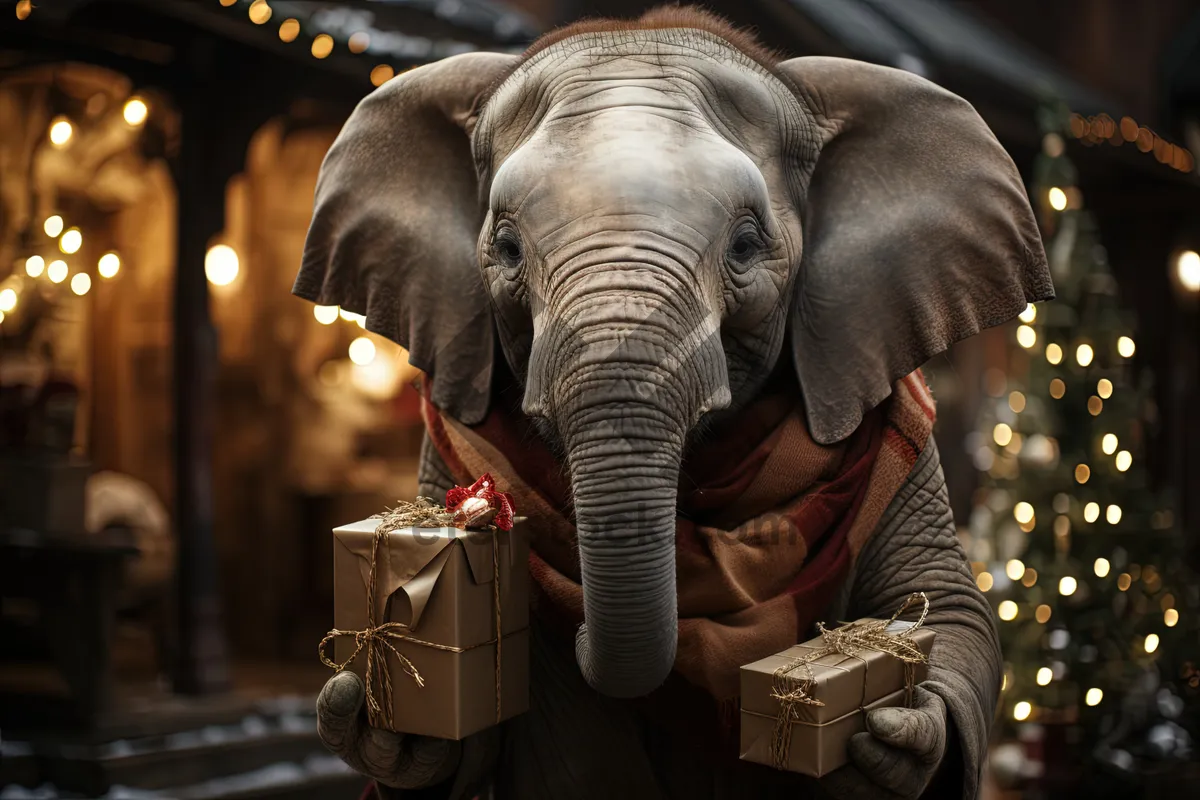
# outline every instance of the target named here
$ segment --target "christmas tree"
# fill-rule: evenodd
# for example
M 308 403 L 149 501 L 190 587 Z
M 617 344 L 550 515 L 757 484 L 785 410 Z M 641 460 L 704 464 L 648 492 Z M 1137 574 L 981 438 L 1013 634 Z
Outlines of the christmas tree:
M 1035 165 L 1031 193 L 1040 219 L 1058 299 L 1025 310 L 1015 328 L 1009 369 L 988 371 L 980 423 L 966 444 L 983 476 L 966 538 L 979 587 L 988 594 L 997 617 L 1006 664 L 999 735 L 1011 739 L 1035 726 L 1065 729 L 1080 780 L 1102 784 L 1100 792 L 1162 772 L 1191 758 L 1200 675 L 1195 672 L 1200 639 L 1200 605 L 1195 578 L 1183 564 L 1184 547 L 1166 496 L 1151 487 L 1141 463 L 1147 431 L 1156 421 L 1151 374 L 1137 368 L 1136 319 L 1124 309 L 1095 224 L 1076 186 L 1076 170 L 1066 154 L 1064 136 L 1072 120 L 1060 107 L 1049 106 L 1042 111 L 1043 147 Z

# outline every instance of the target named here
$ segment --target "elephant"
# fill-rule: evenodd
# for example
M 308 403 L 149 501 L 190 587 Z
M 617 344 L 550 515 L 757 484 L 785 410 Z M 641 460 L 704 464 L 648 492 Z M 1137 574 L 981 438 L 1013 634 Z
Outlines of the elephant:
M 962 338 L 1007 321 L 1053 293 L 1039 230 L 1017 169 L 970 104 L 915 74 L 852 60 L 823 57 L 783 59 L 707 11 L 660 9 L 633 21 L 591 20 L 546 35 L 521 55 L 469 52 L 403 73 L 366 97 L 349 118 L 323 163 L 295 295 L 366 315 L 366 329 L 407 347 L 410 363 L 426 373 L 425 401 L 459 429 L 483 425 L 505 397 L 554 462 L 542 472 L 565 483 L 572 538 L 564 552 L 581 585 L 582 620 L 571 642 L 533 610 L 530 712 L 459 742 L 393 734 L 365 723 L 362 682 L 347 672 L 332 677 L 317 700 L 321 735 L 329 748 L 376 782 L 380 796 L 468 798 L 489 787 L 495 797 L 916 797 L 926 791 L 975 796 L 1001 683 L 1002 662 L 994 622 L 957 540 L 935 443 L 891 431 L 889 443 L 911 454 L 850 564 L 804 610 L 806 623 L 779 625 L 794 644 L 819 620 L 888 615 L 909 592 L 925 591 L 937 640 L 929 675 L 911 707 L 873 710 L 849 746 L 850 764 L 818 780 L 710 754 L 680 725 L 664 724 L 642 705 L 677 681 L 684 661 L 727 686 L 737 667 L 716 666 L 719 647 L 684 647 L 683 600 L 698 591 L 678 543 L 690 455 L 720 434 L 736 444 L 763 396 L 783 385 L 802 418 L 798 435 L 814 453 L 843 453 L 906 385 L 924 391 L 917 368 Z M 420 491 L 435 497 L 461 480 L 438 440 L 427 432 L 420 459 Z

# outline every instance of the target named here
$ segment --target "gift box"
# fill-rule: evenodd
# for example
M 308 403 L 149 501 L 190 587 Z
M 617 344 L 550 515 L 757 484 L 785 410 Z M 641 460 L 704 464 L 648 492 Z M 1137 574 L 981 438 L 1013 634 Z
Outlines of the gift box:
M 507 531 L 494 526 L 475 531 L 452 527 L 407 527 L 386 531 L 377 517 L 334 529 L 334 628 L 322 643 L 322 660 L 336 669 L 351 669 L 366 681 L 368 715 L 372 725 L 394 731 L 457 740 L 528 710 L 528 540 L 521 517 Z M 334 643 L 334 664 L 323 655 L 330 640 Z
M 892 620 L 860 620 L 837 629 L 823 630 L 821 637 L 741 667 L 741 759 L 819 778 L 848 762 L 846 746 L 853 735 L 865 730 L 865 712 L 878 708 L 911 704 L 912 688 L 925 679 L 934 639 L 934 632 L 915 623 Z M 911 606 L 907 603 L 896 616 Z

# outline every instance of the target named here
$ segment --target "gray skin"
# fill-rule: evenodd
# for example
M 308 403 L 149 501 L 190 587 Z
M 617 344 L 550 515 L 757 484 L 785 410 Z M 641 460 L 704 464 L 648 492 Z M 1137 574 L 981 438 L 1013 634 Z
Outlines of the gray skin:
M 468 425 L 483 419 L 497 348 L 524 389 L 523 409 L 560 453 L 572 483 L 586 619 L 577 636 L 574 660 L 585 684 L 605 698 L 640 697 L 660 685 L 673 666 L 677 637 L 674 537 L 679 466 L 692 435 L 747 405 L 785 352 L 800 379 L 812 437 L 823 445 L 844 439 L 890 393 L 893 382 L 957 340 L 1014 317 L 1027 303 L 1053 296 L 1037 229 L 1016 169 L 967 103 L 910 74 L 846 60 L 802 57 L 767 70 L 713 34 L 688 28 L 581 34 L 554 44 L 517 66 L 512 56 L 474 54 L 447 59 L 392 80 L 361 103 L 326 158 L 296 294 L 366 314 L 368 328 L 408 347 L 411 362 L 431 374 L 433 402 Z M 483 745 L 411 740 L 344 724 L 362 689 L 353 676 L 337 676 L 321 696 L 322 727 L 327 743 L 360 770 L 396 787 L 427 786 L 448 776 Z M 877 712 L 854 760 L 875 783 L 911 797 L 931 781 L 946 749 L 947 717 L 941 694 L 926 691 L 918 708 Z M 993 646 L 978 653 L 980 676 L 995 675 L 998 653 Z M 972 691 L 976 705 L 994 702 L 994 691 Z M 480 107 L 484 90 L 508 76 Z

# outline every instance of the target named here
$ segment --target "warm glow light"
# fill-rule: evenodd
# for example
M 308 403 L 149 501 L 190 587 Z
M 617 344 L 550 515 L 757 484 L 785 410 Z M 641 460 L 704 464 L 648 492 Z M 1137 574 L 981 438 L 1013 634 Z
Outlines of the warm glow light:
M 998 617 L 1004 621 L 1012 621 L 1018 616 L 1018 607 L 1014 601 L 1006 600 L 1000 603 L 997 610 Z
M 1113 390 L 1113 384 L 1109 379 L 1103 378 L 1098 381 L 1097 386 L 1097 395 L 1103 399 L 1107 399 L 1111 397 Z
M 1074 475 L 1077 482 L 1084 485 L 1090 477 L 1090 468 L 1085 464 L 1080 464 L 1075 467 Z
M 43 272 L 45 268 L 45 261 L 41 256 L 35 255 L 28 258 L 25 263 L 25 270 L 27 275 L 34 278 L 39 277 Z
M 1032 704 L 1027 701 L 1021 701 L 1016 703 L 1013 710 L 1013 718 L 1017 721 L 1024 721 L 1029 717 L 1032 711 Z
M 1132 357 L 1136 350 L 1136 346 L 1134 340 L 1127 336 L 1122 336 L 1118 338 L 1117 346 L 1118 352 L 1122 357 L 1127 358 Z
M 365 52 L 369 45 L 370 41 L 370 36 L 366 32 L 358 31 L 351 35 L 348 40 L 348 47 L 351 52 L 357 54 Z
M 355 322 L 360 328 L 365 328 L 366 317 L 364 315 L 353 313 L 342 308 L 338 310 L 341 318 L 347 321 Z
M 1087 406 L 1089 413 L 1093 416 L 1097 416 L 1103 411 L 1103 401 L 1098 396 L 1092 395 L 1088 400 Z
M 1077 582 L 1075 578 L 1070 576 L 1064 576 L 1059 583 L 1059 593 L 1064 596 L 1069 596 L 1074 594 L 1077 589 Z
M 43 228 L 46 235 L 52 238 L 56 238 L 63 230 L 64 226 L 64 222 L 62 217 L 58 215 L 52 215 L 45 220 Z
M 1091 346 L 1087 344 L 1081 344 L 1077 347 L 1076 354 L 1076 361 L 1080 366 L 1087 367 L 1092 361 L 1094 357 L 1094 352 Z
M 391 79 L 395 74 L 394 70 L 389 64 L 380 64 L 373 68 L 370 74 L 370 79 L 373 85 L 377 87 Z
M 1045 624 L 1050 618 L 1052 614 L 1051 606 L 1044 604 L 1040 604 L 1035 611 L 1035 618 L 1038 623 Z
M 1181 253 L 1176 260 L 1176 273 L 1181 286 L 1186 290 L 1192 292 L 1200 292 L 1200 255 L 1195 251 L 1189 250 Z
M 119 271 L 121 265 L 119 256 L 115 252 L 110 252 L 103 255 L 99 260 L 97 266 L 98 274 L 103 278 L 110 279 L 116 276 Z
M 131 97 L 125 104 L 123 108 L 123 118 L 128 125 L 136 127 L 143 124 L 147 118 L 149 110 L 145 101 L 138 97 Z
M 1027 567 L 1023 576 L 1020 582 L 1027 588 L 1034 586 L 1037 580 L 1038 574 L 1036 570 L 1030 567 Z
M 271 18 L 272 14 L 272 10 L 266 0 L 254 0 L 249 7 L 248 12 L 251 21 L 257 24 L 263 24 Z
M 1023 562 L 1017 559 L 1012 559 L 1006 563 L 1006 575 L 1012 580 L 1018 580 L 1022 578 L 1025 572 L 1025 566 Z
M 988 591 L 994 586 L 994 579 L 990 572 L 984 571 L 977 576 L 976 581 L 978 587 L 983 593 Z
M 1164 611 L 1164 624 L 1168 627 L 1173 627 L 1178 623 L 1179 617 L 1179 612 L 1173 608 L 1169 608 Z
M 28 18 L 32 11 L 32 4 L 31 0 L 19 0 L 16 5 L 16 16 L 18 20 L 24 20 Z
M 235 250 L 230 246 L 223 244 L 218 244 L 209 248 L 205 256 L 205 273 L 208 281 L 217 286 L 227 286 L 235 280 L 239 272 L 239 259 Z
M 1018 523 L 1025 524 L 1034 519 L 1035 514 L 1033 506 L 1029 503 L 1023 501 L 1016 504 L 1013 511 L 1014 517 Z M 1022 566 L 1022 574 L 1023 572 L 1023 564 Z
M 351 361 L 360 366 L 364 366 L 370 363 L 376 357 L 376 349 L 374 343 L 369 339 L 365 337 L 358 337 L 349 345 L 349 356 Z
M 300 24 L 295 18 L 290 18 L 283 21 L 280 26 L 278 33 L 280 39 L 285 42 L 291 42 L 296 39 L 300 31 Z
M 1004 423 L 999 423 L 994 428 L 993 433 L 993 437 L 996 444 L 1002 447 L 1007 446 L 1012 439 L 1013 433 L 1011 427 Z
M 229 7 L 235 4 L 239 0 L 220 0 L 220 4 L 224 7 Z
M 1120 591 L 1125 591 L 1130 588 L 1132 581 L 1132 577 L 1127 573 L 1121 573 L 1118 577 L 1117 585 Z
M 1144 643 L 1144 648 L 1146 653 L 1153 653 L 1157 648 L 1159 644 L 1159 635 L 1151 633 L 1146 636 Z
M 1103 691 L 1095 686 L 1087 690 L 1085 697 L 1085 703 L 1089 706 L 1093 707 L 1099 704 L 1103 698 Z
M 330 55 L 333 49 L 334 42 L 330 35 L 323 33 L 314 38 L 311 48 L 311 52 L 313 56 L 319 59 L 323 59 Z
M 46 273 L 49 279 L 54 283 L 60 283 L 65 280 L 68 274 L 68 266 L 64 260 L 53 260 L 47 267 Z
M 1115 459 L 1115 465 L 1119 472 L 1126 472 L 1132 464 L 1132 457 L 1130 452 L 1126 450 L 1122 450 L 1117 455 Z
M 69 142 L 73 135 L 74 131 L 72 123 L 64 117 L 58 117 L 51 125 L 49 131 L 49 138 L 52 144 L 57 147 L 63 147 Z
M 1027 325 L 1020 325 L 1017 329 L 1016 336 L 1018 343 L 1023 347 L 1027 349 L 1032 348 L 1036 343 L 1037 338 L 1036 331 L 1031 327 Z
M 1057 211 L 1062 211 L 1066 209 L 1068 202 L 1067 194 L 1060 187 L 1052 187 L 1048 193 L 1049 202 L 1052 208 Z
M 1026 398 L 1020 391 L 1015 391 L 1009 394 L 1009 407 L 1016 413 L 1022 412 L 1026 406 Z
M 1063 353 L 1061 346 L 1055 343 L 1047 344 L 1045 354 L 1048 362 L 1054 365 L 1061 363 Z
M 1051 381 L 1049 389 L 1051 396 L 1055 399 L 1061 399 L 1065 394 L 1066 387 L 1064 382 L 1060 378 L 1055 378 Z
M 1106 518 L 1109 524 L 1115 525 L 1119 523 L 1122 517 L 1122 510 L 1117 504 L 1110 504 L 1106 510 Z
M 1020 321 L 1027 324 L 1031 323 L 1036 320 L 1037 311 L 1036 307 L 1028 303 L 1026 309 L 1019 314 Z
M 70 284 L 70 288 L 76 295 L 83 296 L 91 289 L 91 277 L 86 273 L 78 273 L 72 277 Z
M 59 249 L 68 255 L 76 253 L 82 245 L 82 235 L 78 228 L 70 228 L 63 233 L 59 241 Z
M 1097 577 L 1104 578 L 1110 573 L 1110 563 L 1107 559 L 1100 557 L 1095 560 L 1094 565 L 1094 572 Z
M 1037 670 L 1035 681 L 1040 686 L 1045 686 L 1049 684 L 1053 678 L 1053 671 L 1048 667 L 1042 667 Z
M 12 288 L 6 288 L 0 291 L 0 312 L 11 312 L 17 306 L 18 298 L 17 292 Z
M 1102 451 L 1107 455 L 1111 455 L 1115 452 L 1119 442 L 1118 437 L 1111 433 L 1103 435 L 1102 442 Z
M 318 305 L 313 308 L 314 318 L 322 325 L 327 325 L 331 324 L 339 318 L 339 310 L 338 306 L 324 306 Z

